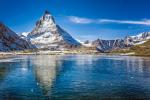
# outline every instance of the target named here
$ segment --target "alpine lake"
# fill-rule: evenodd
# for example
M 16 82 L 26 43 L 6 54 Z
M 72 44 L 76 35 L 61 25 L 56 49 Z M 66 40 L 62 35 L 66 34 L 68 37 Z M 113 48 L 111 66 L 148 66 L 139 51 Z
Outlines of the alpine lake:
M 35 56 L 34 54 L 29 56 L 18 56 L 13 58 L 3 59 L 0 60 L 0 100 L 150 100 L 150 58 L 148 57 L 122 56 L 118 56 L 112 55 L 113 56 L 105 55 L 39 55 Z

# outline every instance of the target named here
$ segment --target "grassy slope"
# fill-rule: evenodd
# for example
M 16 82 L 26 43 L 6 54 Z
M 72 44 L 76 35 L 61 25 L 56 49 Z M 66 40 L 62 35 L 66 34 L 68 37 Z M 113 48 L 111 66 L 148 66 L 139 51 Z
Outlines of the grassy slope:
M 129 49 L 135 52 L 135 55 L 141 55 L 146 56 L 150 56 L 150 40 L 148 41 L 143 44 L 132 47 Z
M 133 55 L 142 56 L 150 56 L 150 40 L 148 41 L 143 44 L 134 46 L 127 49 L 121 50 L 117 50 L 111 52 L 113 53 L 127 53 L 134 52 L 135 54 Z

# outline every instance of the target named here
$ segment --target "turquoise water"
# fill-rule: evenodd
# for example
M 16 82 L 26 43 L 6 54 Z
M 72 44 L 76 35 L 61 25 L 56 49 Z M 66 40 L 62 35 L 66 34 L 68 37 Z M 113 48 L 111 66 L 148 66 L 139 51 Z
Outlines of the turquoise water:
M 81 55 L 76 55 L 56 56 L 52 56 L 44 55 L 42 56 L 20 56 L 15 58 L 0 60 L 0 100 L 138 100 L 150 100 L 150 58 L 139 57 L 117 56 L 103 56 Z

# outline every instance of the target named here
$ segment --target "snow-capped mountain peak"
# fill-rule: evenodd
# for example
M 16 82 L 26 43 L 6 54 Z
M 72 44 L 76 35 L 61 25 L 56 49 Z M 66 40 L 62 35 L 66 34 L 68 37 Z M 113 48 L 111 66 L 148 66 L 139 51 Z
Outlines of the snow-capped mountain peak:
M 46 29 L 46 27 L 51 29 L 53 31 L 57 30 L 56 29 L 56 24 L 54 19 L 52 15 L 47 11 L 45 11 L 45 14 L 41 17 L 40 22 L 43 22 L 43 24 L 38 24 L 43 26 L 43 29 L 45 27 Z
M 50 13 L 51 12 L 45 11 L 44 16 L 41 17 L 41 19 L 47 21 L 52 21 L 50 22 L 55 23 L 55 21 L 53 17 Z
M 24 32 L 20 35 L 27 37 L 29 33 L 30 32 Z
M 150 39 L 150 32 L 145 32 L 141 33 L 135 36 L 129 36 L 132 38 L 136 40 L 137 40 Z
M 34 29 L 27 35 L 27 39 L 33 44 L 35 45 L 39 48 L 51 48 L 51 47 L 53 48 L 55 44 L 55 48 L 73 47 L 80 46 L 80 43 L 76 40 L 68 33 L 64 30 L 58 25 L 56 23 L 53 16 L 47 11 L 45 11 L 44 15 L 38 20 Z
M 33 30 L 30 34 L 30 36 L 38 35 L 42 33 L 44 33 L 50 30 L 52 31 L 56 31 L 57 29 L 57 27 L 55 26 L 57 26 L 53 17 L 48 11 L 45 11 L 44 15 L 40 18 L 40 20 L 36 22 L 36 26 L 34 30 L 34 32 Z
M 137 35 L 133 36 L 129 36 L 125 38 L 126 43 L 130 45 L 137 45 L 145 43 L 146 41 L 150 39 L 150 32 L 144 32 L 142 33 L 141 33 Z

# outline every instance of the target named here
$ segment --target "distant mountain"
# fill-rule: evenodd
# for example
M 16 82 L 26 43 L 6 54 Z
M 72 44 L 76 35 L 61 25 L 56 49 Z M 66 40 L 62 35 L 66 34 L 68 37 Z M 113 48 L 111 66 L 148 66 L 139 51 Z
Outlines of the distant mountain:
M 6 51 L 21 50 L 32 49 L 35 47 L 20 37 L 14 32 L 6 26 L 4 24 L 0 23 L 0 51 Z
M 106 52 L 116 49 L 121 49 L 127 47 L 127 45 L 123 42 L 125 41 L 121 39 L 111 40 L 104 40 L 98 39 L 92 42 L 92 44 L 97 47 L 97 49 L 101 51 Z
M 144 43 L 148 41 L 149 41 L 150 37 L 150 32 L 145 32 L 141 33 L 135 36 L 130 36 L 126 37 L 123 39 L 107 40 L 98 39 L 90 42 L 91 41 L 87 40 L 83 43 L 82 42 L 83 46 L 89 47 L 93 47 L 98 48 L 96 49 L 102 52 L 109 52 L 113 50 L 116 50 L 123 49 L 137 45 L 143 44 Z
M 150 40 L 147 41 L 142 44 L 134 45 L 128 48 L 118 50 L 114 50 L 110 52 L 112 53 L 121 53 L 133 55 L 142 56 L 150 56 Z
M 129 36 L 124 39 L 126 44 L 131 45 L 137 45 L 142 44 L 149 40 L 150 38 L 150 32 L 145 32 L 141 33 L 135 36 Z
M 61 50 L 67 48 L 71 48 L 80 46 L 81 44 L 76 40 L 68 33 L 64 30 L 58 25 L 56 24 L 54 19 L 52 15 L 47 11 L 45 11 L 44 15 L 41 17 L 39 21 L 37 21 L 36 26 L 32 31 L 33 32 L 31 32 L 27 34 L 22 34 L 22 38 L 23 38 L 29 41 L 39 49 L 48 49 L 52 50 L 61 49 Z

